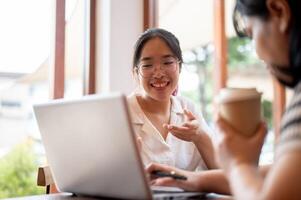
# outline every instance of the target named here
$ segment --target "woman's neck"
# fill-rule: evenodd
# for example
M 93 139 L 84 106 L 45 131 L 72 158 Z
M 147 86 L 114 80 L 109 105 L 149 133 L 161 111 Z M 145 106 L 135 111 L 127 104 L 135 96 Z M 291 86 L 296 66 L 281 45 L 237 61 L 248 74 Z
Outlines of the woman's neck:
M 144 112 L 151 113 L 155 113 L 159 114 L 159 113 L 163 114 L 163 113 L 165 114 L 170 112 L 171 103 L 171 99 L 169 99 L 165 101 L 158 101 L 150 97 L 141 96 L 137 96 L 137 99 L 140 106 L 143 110 Z

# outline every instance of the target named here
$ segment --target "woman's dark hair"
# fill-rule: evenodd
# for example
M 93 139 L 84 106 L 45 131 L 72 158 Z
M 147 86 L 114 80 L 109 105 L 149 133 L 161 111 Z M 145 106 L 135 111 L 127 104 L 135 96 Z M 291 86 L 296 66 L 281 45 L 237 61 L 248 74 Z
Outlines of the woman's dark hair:
M 243 23 L 242 16 L 255 16 L 259 17 L 263 20 L 266 20 L 268 17 L 268 10 L 266 6 L 266 0 L 237 0 L 236 3 L 233 14 L 233 22 L 234 28 L 236 32 L 239 37 L 246 37 L 247 35 L 245 32 L 245 28 Z
M 150 40 L 154 38 L 159 38 L 163 40 L 167 45 L 170 49 L 174 55 L 180 62 L 180 68 L 183 61 L 181 47 L 180 49 L 180 44 L 178 40 L 175 35 L 168 31 L 163 29 L 157 28 L 151 28 L 142 33 L 142 34 L 136 42 L 134 51 L 133 60 L 133 68 L 134 68 L 138 65 L 140 57 L 141 57 L 141 52 L 145 44 Z
M 298 74 L 301 80 L 301 13 L 300 8 L 301 10 L 301 0 L 286 0 L 290 8 L 291 14 L 290 24 L 289 31 L 289 44 L 290 50 L 289 55 L 291 68 Z M 233 24 L 236 32 L 238 36 L 246 36 L 243 29 L 241 21 L 242 21 L 241 16 L 252 16 L 259 17 L 263 20 L 267 20 L 269 18 L 269 14 L 268 9 L 266 4 L 266 0 L 237 0 L 236 3 L 233 15 Z

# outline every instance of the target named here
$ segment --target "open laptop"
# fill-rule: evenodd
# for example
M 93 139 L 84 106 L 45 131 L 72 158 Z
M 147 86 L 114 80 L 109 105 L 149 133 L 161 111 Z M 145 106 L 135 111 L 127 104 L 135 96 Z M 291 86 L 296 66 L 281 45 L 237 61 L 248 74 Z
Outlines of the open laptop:
M 162 192 L 154 194 L 149 185 L 144 171 L 144 167 L 138 151 L 127 105 L 125 95 L 115 93 L 113 94 L 87 96 L 76 100 L 54 100 L 48 103 L 34 105 L 34 112 L 40 131 L 45 149 L 48 162 L 53 174 L 54 179 L 60 191 L 84 195 L 130 199 L 159 199 L 169 197 L 191 197 L 201 195 L 201 193 L 194 193 L 170 192 Z

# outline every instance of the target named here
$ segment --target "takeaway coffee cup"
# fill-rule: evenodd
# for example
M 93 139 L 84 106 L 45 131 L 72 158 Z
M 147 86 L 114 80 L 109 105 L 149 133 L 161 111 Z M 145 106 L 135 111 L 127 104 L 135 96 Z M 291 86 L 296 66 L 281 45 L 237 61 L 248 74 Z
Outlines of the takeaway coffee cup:
M 246 136 L 250 136 L 254 134 L 261 120 L 261 94 L 254 88 L 223 88 L 220 92 L 217 98 L 217 102 L 219 105 L 219 112 L 223 119 L 224 119 L 238 131 L 242 134 Z

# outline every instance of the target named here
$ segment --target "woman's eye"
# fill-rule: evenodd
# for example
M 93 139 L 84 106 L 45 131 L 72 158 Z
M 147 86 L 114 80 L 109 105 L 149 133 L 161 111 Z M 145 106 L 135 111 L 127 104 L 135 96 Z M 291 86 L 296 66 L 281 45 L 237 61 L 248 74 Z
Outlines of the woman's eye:
M 171 61 L 167 61 L 169 62 L 164 62 L 164 65 L 170 65 L 174 63 Z
M 151 68 L 152 66 L 152 64 L 144 64 L 143 63 L 142 68 Z

